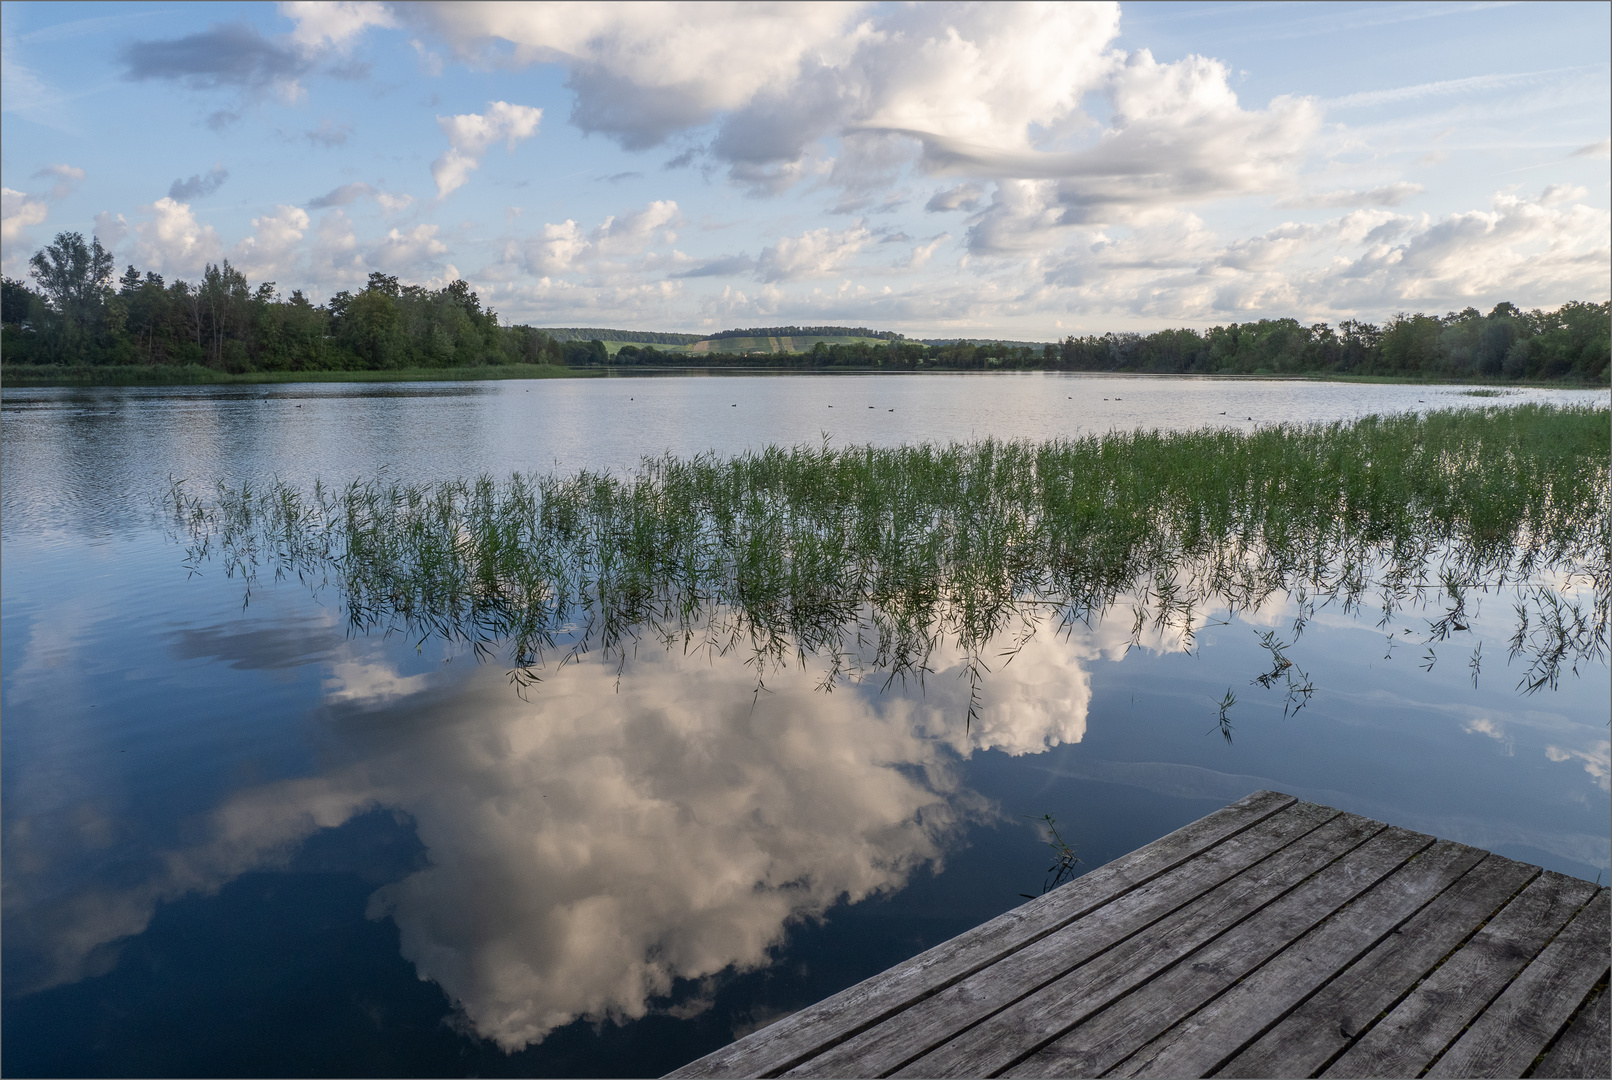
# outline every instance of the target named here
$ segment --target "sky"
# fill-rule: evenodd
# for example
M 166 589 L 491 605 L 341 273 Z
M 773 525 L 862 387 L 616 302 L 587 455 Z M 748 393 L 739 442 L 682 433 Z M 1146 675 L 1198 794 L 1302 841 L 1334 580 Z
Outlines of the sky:
M 4 273 L 25 278 L 29 256 L 64 229 L 98 237 L 123 266 L 189 280 L 226 258 L 251 279 L 322 300 L 379 272 L 435 288 L 461 277 L 508 323 L 697 332 L 752 326 L 862 325 L 920 336 L 998 336 L 1029 340 L 1277 318 L 1386 321 L 1396 313 L 1605 301 L 1612 290 L 1612 5 L 1605 3 L 1227 3 L 1082 4 L 6 3 L 0 6 Z

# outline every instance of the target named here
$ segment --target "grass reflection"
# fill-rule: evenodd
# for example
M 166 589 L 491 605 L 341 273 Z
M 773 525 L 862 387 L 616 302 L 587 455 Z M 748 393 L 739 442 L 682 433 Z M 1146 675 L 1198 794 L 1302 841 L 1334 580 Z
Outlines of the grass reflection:
M 538 681 L 545 664 L 598 649 L 622 665 L 637 642 L 751 654 L 760 687 L 774 664 L 819 663 L 825 690 L 851 677 L 922 678 L 941 645 L 964 656 L 976 714 L 981 679 L 1049 619 L 1064 627 L 1119 612 L 1131 621 L 1133 641 L 1156 629 L 1177 633 L 1189 648 L 1208 610 L 1255 611 L 1279 597 L 1297 605 L 1290 642 L 1269 635 L 1272 668 L 1255 681 L 1286 689 L 1291 710 L 1314 691 L 1286 654 L 1319 607 L 1377 613 L 1383 626 L 1408 605 L 1433 606 L 1423 663 L 1466 633 L 1477 596 L 1506 587 L 1517 604 L 1510 659 L 1522 661 L 1521 690 L 1554 687 L 1563 669 L 1606 660 L 1609 595 L 1609 413 L 1605 408 L 1531 406 L 1468 409 L 1253 431 L 1137 432 L 1066 440 L 879 447 L 770 447 L 736 457 L 650 458 L 631 476 L 592 472 L 418 484 L 375 478 L 339 488 L 221 484 L 203 496 L 175 481 L 167 499 L 194 568 L 216 558 L 251 588 L 265 569 L 338 591 L 352 627 L 471 642 L 484 657 L 506 650 L 519 687 Z M 1480 642 L 1467 660 L 1477 678 Z

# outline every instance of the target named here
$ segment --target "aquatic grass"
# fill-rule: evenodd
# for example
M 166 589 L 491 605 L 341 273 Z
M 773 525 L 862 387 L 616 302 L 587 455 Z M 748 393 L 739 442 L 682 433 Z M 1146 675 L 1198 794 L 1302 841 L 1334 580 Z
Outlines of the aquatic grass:
M 1052 862 L 1045 874 L 1042 891 L 1039 895 L 1044 895 L 1076 876 L 1076 866 L 1081 862 L 1074 850 L 1061 836 L 1056 818 L 1051 813 L 1044 813 L 1033 819 L 1039 822 L 1039 830 L 1052 853 Z M 1021 892 L 1022 897 L 1033 900 L 1037 896 Z
M 216 558 L 252 587 L 263 568 L 338 592 L 352 627 L 471 642 L 483 657 L 505 651 L 517 685 L 529 688 L 558 650 L 560 663 L 596 648 L 620 665 L 644 639 L 687 650 L 749 651 L 760 688 L 774 664 L 820 662 L 825 690 L 850 677 L 923 678 L 940 646 L 960 652 L 975 696 L 989 669 L 1049 620 L 1064 628 L 1126 606 L 1136 641 L 1150 628 L 1178 631 L 1189 644 L 1209 609 L 1255 610 L 1279 595 L 1297 600 L 1294 641 L 1318 606 L 1378 609 L 1383 626 L 1409 604 L 1432 605 L 1428 649 L 1465 631 L 1470 597 L 1507 586 L 1516 590 L 1518 623 L 1510 654 L 1526 661 L 1522 690 L 1554 686 L 1562 668 L 1605 659 L 1609 600 L 1609 411 L 1526 404 L 1238 431 L 1134 432 L 1040 442 L 987 441 L 893 447 L 771 446 L 741 455 L 649 458 L 630 476 L 595 471 L 412 483 L 379 478 L 303 491 L 284 483 L 221 485 L 202 496 L 176 481 L 167 500 L 194 569 Z M 1301 707 L 1312 690 L 1287 662 L 1269 682 L 1286 686 L 1289 709 Z

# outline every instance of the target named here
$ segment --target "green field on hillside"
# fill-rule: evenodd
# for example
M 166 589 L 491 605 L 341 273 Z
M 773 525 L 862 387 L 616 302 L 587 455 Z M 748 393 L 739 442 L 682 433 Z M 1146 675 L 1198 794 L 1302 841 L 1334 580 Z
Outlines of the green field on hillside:
M 686 344 L 669 344 L 655 343 L 651 346 L 661 353 L 694 356 L 704 353 L 745 353 L 749 352 L 772 353 L 808 352 L 819 342 L 829 345 L 852 345 L 862 341 L 876 347 L 889 344 L 878 338 L 841 336 L 810 336 L 776 337 L 729 337 L 702 340 Z M 630 344 L 643 349 L 646 343 L 605 339 L 604 344 L 612 357 L 623 347 Z
M 829 345 L 853 345 L 863 341 L 872 346 L 884 346 L 889 343 L 879 338 L 842 336 L 811 336 L 786 337 L 727 337 L 696 342 L 686 347 L 685 351 L 692 354 L 707 352 L 741 353 L 752 352 L 782 353 L 789 352 L 809 352 L 819 342 Z
M 614 357 L 623 347 L 630 345 L 640 349 L 646 347 L 645 343 L 639 342 L 631 342 L 606 339 L 604 343 L 609 354 Z M 686 352 L 688 347 L 684 345 L 676 345 L 655 343 L 651 346 L 661 353 L 681 355 Z

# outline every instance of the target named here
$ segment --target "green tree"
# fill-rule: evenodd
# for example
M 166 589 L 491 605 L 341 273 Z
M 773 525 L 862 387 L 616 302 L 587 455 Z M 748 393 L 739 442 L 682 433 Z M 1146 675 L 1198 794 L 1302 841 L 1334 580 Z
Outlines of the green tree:
M 43 299 L 22 281 L 5 276 L 0 286 L 0 323 L 19 327 L 37 317 L 38 311 L 43 309 L 44 304 Z
M 226 260 L 220 266 L 209 264 L 205 266 L 203 280 L 198 290 L 200 318 L 205 318 L 206 338 L 203 343 L 210 366 L 238 370 L 244 368 L 247 353 L 239 338 L 246 325 L 251 295 L 250 287 L 245 277 Z
M 402 344 L 401 321 L 397 300 L 388 290 L 383 282 L 379 288 L 367 287 L 356 295 L 339 294 L 332 302 L 345 298 L 336 322 L 336 339 L 357 357 L 362 366 L 373 369 L 406 366 L 398 346 Z
M 51 244 L 30 258 L 31 273 L 47 300 L 68 325 L 82 329 L 98 325 L 109 293 L 114 264 L 112 256 L 97 239 L 88 244 L 79 232 L 61 232 Z

